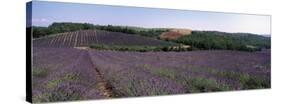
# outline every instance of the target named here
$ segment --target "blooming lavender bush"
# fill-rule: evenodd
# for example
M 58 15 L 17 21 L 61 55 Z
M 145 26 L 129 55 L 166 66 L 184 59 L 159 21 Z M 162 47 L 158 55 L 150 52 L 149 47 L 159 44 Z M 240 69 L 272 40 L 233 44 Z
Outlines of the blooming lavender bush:
M 89 56 L 87 51 L 69 48 L 34 48 L 34 54 L 33 59 L 35 60 L 33 64 L 34 68 L 33 69 L 33 73 L 35 72 L 38 73 L 39 68 L 35 67 L 46 67 L 39 70 L 44 70 L 44 72 L 48 72 L 48 74 L 44 76 L 40 76 L 36 74 L 33 74 L 33 96 L 35 102 L 42 102 L 59 101 L 74 100 L 78 100 L 104 98 L 101 92 L 97 90 L 96 73 L 93 69 L 94 65 L 92 64 Z M 87 96 L 91 94 L 93 96 Z

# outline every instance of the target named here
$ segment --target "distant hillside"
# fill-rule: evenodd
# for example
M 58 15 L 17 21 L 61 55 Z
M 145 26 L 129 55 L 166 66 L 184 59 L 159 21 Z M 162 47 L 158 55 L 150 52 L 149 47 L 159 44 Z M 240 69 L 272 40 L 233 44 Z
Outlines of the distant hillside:
M 60 33 L 71 32 L 81 30 L 95 29 L 96 30 L 102 30 L 110 32 L 114 32 L 114 34 L 122 34 L 120 33 L 126 34 L 126 36 L 118 35 L 123 37 L 114 37 L 110 36 L 107 38 L 116 38 L 117 40 L 115 41 L 127 41 L 125 38 L 130 38 L 128 41 L 135 41 L 135 43 L 144 43 L 148 40 L 158 41 L 157 44 L 160 42 L 166 44 L 166 43 L 173 44 L 181 45 L 180 47 L 186 46 L 190 46 L 189 50 L 229 50 L 252 51 L 258 51 L 264 48 L 269 49 L 271 48 L 271 41 L 270 36 L 263 36 L 255 34 L 245 33 L 230 33 L 215 31 L 193 31 L 189 29 L 184 29 L 162 28 L 147 28 L 127 26 L 100 25 L 96 25 L 84 23 L 54 23 L 47 27 L 32 27 L 33 37 L 36 38 L 45 37 L 54 34 Z M 131 37 L 135 37 L 132 40 Z M 102 36 L 107 36 L 106 34 Z M 144 40 L 143 38 L 148 38 Z M 164 40 L 169 42 L 162 41 Z M 153 43 L 155 42 L 150 42 Z M 128 44 L 130 43 L 125 43 Z
M 193 49 L 208 50 L 219 49 L 228 50 L 232 50 L 251 51 L 257 51 L 263 49 L 261 48 L 265 48 L 267 49 L 271 47 L 271 41 L 270 37 L 266 37 L 259 35 L 247 33 L 230 33 L 214 31 L 192 31 L 191 35 L 188 35 L 173 41 L 175 42 L 187 45 L 190 45 Z
M 140 36 L 117 32 L 111 32 L 100 30 L 81 30 L 79 31 L 62 33 L 51 35 L 33 40 L 33 46 L 38 47 L 87 47 L 93 44 L 110 45 L 114 45 L 133 46 L 168 46 L 174 44 L 169 42 L 149 38 Z
M 261 36 L 267 37 L 271 37 L 271 35 L 265 34 L 264 34 Z

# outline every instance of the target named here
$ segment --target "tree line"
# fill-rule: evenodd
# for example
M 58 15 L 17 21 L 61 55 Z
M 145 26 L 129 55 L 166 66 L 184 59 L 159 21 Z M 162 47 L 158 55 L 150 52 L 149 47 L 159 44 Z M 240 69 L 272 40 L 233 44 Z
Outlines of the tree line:
M 65 22 L 67 23 L 54 23 L 50 25 L 47 27 L 33 26 L 32 28 L 33 34 L 33 38 L 37 38 L 47 36 L 53 34 L 67 32 L 75 31 L 80 30 L 95 29 L 108 31 L 115 32 L 119 32 L 131 34 L 137 34 L 143 36 L 149 37 L 156 38 L 163 32 L 169 31 L 167 30 L 169 29 L 153 28 L 142 28 L 136 27 L 122 26 L 104 25 L 95 25 L 87 23 L 69 23 Z
M 227 50 L 231 50 L 250 51 L 258 51 L 264 48 L 269 49 L 271 46 L 271 42 L 270 37 L 266 37 L 258 35 L 247 33 L 229 33 L 213 31 L 193 31 L 191 35 L 184 36 L 176 40 L 174 40 L 174 42 L 183 44 L 191 46 L 193 50 L 212 50 L 216 49 Z

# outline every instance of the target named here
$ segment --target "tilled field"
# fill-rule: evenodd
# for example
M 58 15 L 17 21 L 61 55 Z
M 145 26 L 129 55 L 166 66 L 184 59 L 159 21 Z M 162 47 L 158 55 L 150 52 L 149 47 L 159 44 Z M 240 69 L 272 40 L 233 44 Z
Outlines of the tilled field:
M 169 45 L 170 43 L 160 40 L 153 39 L 136 35 L 122 33 L 116 32 L 111 32 L 100 30 L 80 30 L 82 31 L 69 32 L 56 34 L 51 36 L 41 38 L 33 40 L 33 46 L 36 47 L 83 47 L 88 46 L 92 44 L 97 44 L 116 45 L 125 45 L 150 46 L 154 46 Z
M 270 50 L 264 50 L 260 52 L 248 52 L 220 50 L 200 51 L 178 52 L 128 52 L 120 51 L 98 50 L 85 48 L 73 48 L 77 46 L 86 46 L 92 42 L 96 42 L 94 38 L 88 37 L 93 34 L 87 34 L 87 32 L 94 32 L 95 30 L 73 32 L 67 36 L 63 34 L 52 37 L 33 40 L 33 46 L 32 95 L 34 102 L 43 102 L 64 101 L 75 100 L 98 99 L 126 97 L 146 96 L 191 93 L 206 92 L 227 91 L 251 89 L 270 88 L 271 84 L 270 80 L 271 72 Z M 106 36 L 99 36 L 99 40 L 109 40 L 98 43 L 115 44 L 152 44 L 157 45 L 159 41 L 148 43 L 138 43 L 138 40 L 124 41 L 120 42 L 120 38 L 114 38 Z M 101 31 L 97 31 L 103 34 L 110 32 Z M 83 34 L 81 36 L 76 34 Z M 76 37 L 74 39 L 69 37 Z

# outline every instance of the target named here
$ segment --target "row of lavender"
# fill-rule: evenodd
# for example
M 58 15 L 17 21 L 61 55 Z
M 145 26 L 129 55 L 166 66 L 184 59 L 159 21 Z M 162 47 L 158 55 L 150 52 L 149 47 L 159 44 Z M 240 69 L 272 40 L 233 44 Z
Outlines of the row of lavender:
M 111 83 L 115 92 L 116 92 L 117 96 L 141 96 L 154 95 L 177 94 L 196 92 L 225 91 L 264 88 L 270 88 L 270 52 L 262 53 L 253 53 L 230 51 L 206 51 L 184 52 L 179 53 L 173 52 L 148 52 L 144 53 L 138 52 L 96 51 L 90 51 L 90 55 L 93 62 L 105 77 L 107 81 Z
M 164 41 L 147 38 L 136 35 L 132 35 L 123 33 L 115 32 L 110 32 L 99 30 L 82 30 L 80 31 L 70 32 L 57 34 L 51 36 L 33 40 L 34 47 L 86 47 L 92 44 L 101 44 L 112 45 L 110 44 L 119 45 L 135 45 L 139 46 L 143 45 L 148 46 L 154 46 L 169 45 L 170 43 Z
M 91 99 L 104 98 L 102 92 L 98 90 L 97 82 L 96 77 L 97 79 L 96 72 L 92 69 L 95 69 L 86 50 L 80 50 L 72 48 L 45 48 L 33 47 L 33 56 L 32 85 L 32 97 L 34 102 L 42 102 L 63 101 L 78 100 Z
M 98 74 L 91 60 L 89 55 L 88 50 L 80 50 L 72 47 L 82 47 L 87 46 L 94 43 L 103 44 L 133 45 L 159 45 L 166 44 L 166 42 L 145 38 L 137 36 L 129 35 L 122 33 L 110 32 L 95 30 L 80 30 L 82 31 L 71 32 L 58 34 L 47 37 L 42 38 L 33 40 L 33 53 L 32 86 L 32 97 L 34 102 L 41 102 L 64 101 L 75 100 L 92 99 L 107 98 L 104 91 L 100 90 Z
M 92 99 L 105 98 L 102 91 L 98 90 L 95 67 L 99 70 L 105 79 L 111 86 L 115 97 L 149 96 L 154 95 L 179 94 L 195 92 L 226 91 L 231 90 L 237 90 L 263 88 L 270 88 L 270 52 L 260 52 L 254 53 L 231 51 L 206 51 L 184 52 L 148 52 L 144 53 L 138 52 L 96 51 L 98 50 L 80 50 L 72 48 L 40 48 L 34 48 L 33 65 L 33 97 L 35 102 L 74 100 Z

